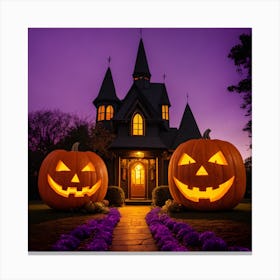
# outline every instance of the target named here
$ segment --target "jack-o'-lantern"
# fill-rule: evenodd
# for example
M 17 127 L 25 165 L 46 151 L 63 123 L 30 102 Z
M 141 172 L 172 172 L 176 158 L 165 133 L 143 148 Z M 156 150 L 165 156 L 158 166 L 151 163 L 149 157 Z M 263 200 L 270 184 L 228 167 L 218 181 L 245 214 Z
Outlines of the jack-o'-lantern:
M 241 155 L 234 145 L 228 142 L 207 137 L 209 139 L 193 139 L 180 144 L 174 152 L 170 160 L 168 174 L 168 179 L 170 192 L 174 200 L 182 204 L 188 208 L 198 210 L 212 210 L 233 209 L 240 201 L 244 195 L 246 187 L 246 176 L 245 167 Z
M 106 194 L 108 186 L 108 175 L 106 166 L 102 159 L 96 153 L 88 151 L 84 152 L 78 151 L 77 144 L 76 142 L 73 146 L 72 151 L 60 150 L 56 150 L 47 155 L 41 165 L 38 178 L 39 193 L 43 201 L 52 208 L 64 210 L 69 209 L 74 209 L 82 206 L 89 201 L 102 201 Z

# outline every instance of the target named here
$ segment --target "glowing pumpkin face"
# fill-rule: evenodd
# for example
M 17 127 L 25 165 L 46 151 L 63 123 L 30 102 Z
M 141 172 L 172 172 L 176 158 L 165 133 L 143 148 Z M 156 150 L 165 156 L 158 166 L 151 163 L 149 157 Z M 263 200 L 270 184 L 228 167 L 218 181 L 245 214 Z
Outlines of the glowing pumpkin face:
M 241 155 L 235 147 L 230 143 L 221 140 L 199 139 L 190 140 L 178 146 L 170 159 L 168 177 L 170 192 L 174 200 L 182 204 L 191 209 L 202 210 L 210 210 L 229 209 L 235 207 L 243 197 L 246 189 L 246 177 L 245 169 Z
M 86 152 L 57 150 L 50 153 L 44 160 L 40 169 L 38 183 L 40 196 L 50 207 L 58 209 L 67 209 L 80 207 L 90 200 L 93 201 L 101 201 L 105 197 L 108 185 L 108 176 L 106 167 L 102 159 L 96 154 L 92 152 Z

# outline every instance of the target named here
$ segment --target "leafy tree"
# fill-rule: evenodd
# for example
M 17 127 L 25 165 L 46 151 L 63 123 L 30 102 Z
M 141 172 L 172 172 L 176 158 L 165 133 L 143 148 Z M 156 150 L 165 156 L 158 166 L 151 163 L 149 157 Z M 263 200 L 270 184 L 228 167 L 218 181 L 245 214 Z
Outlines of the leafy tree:
M 242 75 L 242 80 L 236 85 L 232 85 L 227 88 L 231 92 L 236 92 L 240 94 L 243 98 L 243 102 L 241 108 L 246 110 L 245 116 L 248 116 L 250 118 L 243 130 L 248 132 L 250 138 L 251 137 L 252 129 L 252 122 L 251 118 L 252 108 L 252 53 L 252 42 L 251 35 L 245 34 L 239 36 L 240 42 L 241 43 L 231 48 L 229 55 L 228 53 L 228 58 L 232 59 L 237 68 L 237 72 Z
M 91 136 L 91 144 L 92 150 L 98 153 L 103 157 L 110 158 L 112 157 L 112 153 L 109 152 L 108 149 L 113 140 L 114 140 L 115 136 L 112 132 L 105 128 L 103 124 L 98 122 L 92 131 Z

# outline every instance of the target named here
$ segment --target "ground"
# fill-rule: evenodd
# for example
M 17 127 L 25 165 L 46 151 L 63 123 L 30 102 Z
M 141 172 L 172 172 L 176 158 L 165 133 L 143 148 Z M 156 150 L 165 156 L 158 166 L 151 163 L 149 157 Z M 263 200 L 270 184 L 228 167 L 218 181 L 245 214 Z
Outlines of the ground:
M 236 245 L 246 247 L 252 250 L 251 203 L 246 200 L 230 211 L 214 212 L 203 212 L 187 211 L 179 213 L 174 213 L 170 216 L 178 221 L 182 221 L 189 224 L 194 227 L 196 231 L 200 232 L 208 230 L 214 231 L 216 235 L 222 238 L 231 246 Z M 85 214 L 77 212 L 69 212 L 55 211 L 44 204 L 40 202 L 31 202 L 29 205 L 28 247 L 29 251 L 49 251 L 51 247 L 61 234 L 68 232 L 80 224 L 85 223 L 88 219 L 102 218 L 105 214 Z M 124 206 L 118 208 L 121 214 L 121 219 L 114 231 L 113 242 L 111 249 L 113 251 L 156 251 L 157 248 L 145 222 L 145 215 L 153 208 L 147 206 Z

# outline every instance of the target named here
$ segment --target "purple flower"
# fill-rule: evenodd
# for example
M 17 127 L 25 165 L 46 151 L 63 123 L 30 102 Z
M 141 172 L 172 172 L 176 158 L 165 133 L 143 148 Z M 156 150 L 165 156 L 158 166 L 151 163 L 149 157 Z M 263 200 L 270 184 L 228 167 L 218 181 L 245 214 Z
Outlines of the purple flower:
M 70 251 L 76 249 L 80 243 L 80 240 L 77 238 L 71 235 L 69 235 L 63 234 L 57 242 L 52 246 L 52 250 L 61 251 Z
M 93 227 L 90 227 L 84 224 L 84 225 L 79 226 L 70 232 L 70 235 L 74 236 L 79 239 L 82 240 L 89 237 L 91 234 L 93 229 L 91 228 Z
M 170 241 L 168 241 L 161 247 L 161 251 L 187 251 L 187 248 L 185 248 L 181 246 L 180 245 L 179 243 Z
M 200 244 L 199 238 L 199 234 L 195 231 L 190 231 L 183 237 L 182 241 L 183 245 L 188 246 L 199 246 Z
M 169 221 L 165 222 L 165 225 L 171 230 L 173 230 L 174 226 L 175 224 L 176 226 L 176 222 L 171 220 L 172 219 L 168 220 Z
M 184 237 L 186 235 L 190 232 L 194 231 L 192 228 L 187 225 L 187 226 L 179 230 L 179 231 L 176 236 L 176 237 L 178 240 L 182 240 Z
M 85 250 L 90 251 L 106 251 L 108 250 L 108 246 L 104 239 L 100 238 L 94 238 L 94 240 L 88 244 L 86 245 Z
M 202 246 L 202 250 L 205 251 L 226 251 L 227 249 L 227 245 L 225 241 L 221 238 L 217 237 L 212 237 L 214 238 L 210 238 L 206 239 Z
M 176 234 L 182 229 L 189 229 L 190 227 L 189 225 L 181 222 L 177 223 L 173 226 L 173 230 L 175 234 L 176 232 Z
M 216 234 L 214 232 L 210 231 L 204 231 L 206 232 L 202 232 L 199 236 L 199 239 L 201 243 L 204 243 L 207 239 L 216 237 Z
M 112 242 L 112 237 L 114 228 L 120 219 L 120 215 L 119 211 L 115 208 L 111 208 L 108 214 L 103 219 L 97 220 L 94 219 L 89 221 L 85 224 L 80 225 L 74 229 L 68 234 L 61 235 L 60 238 L 52 247 L 53 250 L 65 251 L 74 250 L 79 247 L 80 243 L 84 240 L 91 238 L 91 241 L 87 244 L 83 250 L 103 251 L 107 251 Z
M 228 249 L 228 251 L 252 251 L 248 249 L 249 248 L 238 246 L 230 246 Z

